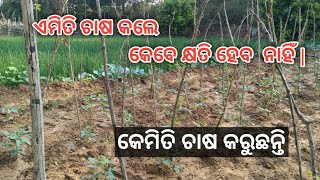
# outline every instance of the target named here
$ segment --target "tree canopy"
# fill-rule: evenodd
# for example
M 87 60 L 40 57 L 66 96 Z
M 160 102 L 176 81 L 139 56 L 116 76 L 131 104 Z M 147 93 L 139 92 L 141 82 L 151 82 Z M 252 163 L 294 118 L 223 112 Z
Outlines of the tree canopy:
M 172 35 L 184 36 L 188 35 L 192 32 L 194 21 L 194 3 L 197 2 L 196 6 L 199 11 L 203 0 L 194 1 L 196 0 L 114 0 L 112 1 L 102 0 L 101 3 L 103 18 L 113 18 L 116 22 L 119 18 L 116 12 L 117 10 L 122 18 L 129 18 L 133 20 L 139 18 L 154 18 L 159 22 L 161 30 L 161 34 L 168 35 L 168 27 L 174 17 L 171 28 Z M 319 28 L 320 16 L 320 2 L 317 0 L 292 0 L 288 1 L 278 0 L 273 0 L 273 12 L 275 19 L 275 26 L 279 33 L 280 25 L 284 26 L 290 8 L 291 10 L 288 22 L 286 32 L 284 32 L 284 39 L 291 39 L 295 25 L 299 24 L 298 18 L 301 7 L 301 26 L 304 26 L 308 13 L 308 19 L 305 32 L 306 36 L 312 36 L 314 28 L 313 21 Z M 253 6 L 256 13 L 256 0 L 226 0 L 226 4 L 229 22 L 234 28 L 240 25 L 242 18 L 246 16 Z M 76 16 L 78 22 L 85 18 L 97 18 L 95 0 L 68 0 L 68 13 Z M 34 7 L 35 15 L 37 20 L 46 18 L 52 14 L 59 14 L 64 0 L 34 0 Z M 203 24 L 200 30 L 203 33 L 208 23 L 213 20 L 213 24 L 219 25 L 218 18 L 215 18 L 219 11 L 224 24 L 224 15 L 221 8 L 223 4 L 221 0 L 210 0 L 203 19 Z M 21 13 L 20 0 L 3 0 L 3 4 L 0 6 L 0 10 L 6 18 L 20 20 L 22 16 Z M 266 6 L 265 0 L 260 0 L 260 14 L 263 20 L 267 18 L 265 10 Z M 318 32 L 317 37 L 319 37 L 320 33 Z M 252 25 L 256 26 L 256 22 Z

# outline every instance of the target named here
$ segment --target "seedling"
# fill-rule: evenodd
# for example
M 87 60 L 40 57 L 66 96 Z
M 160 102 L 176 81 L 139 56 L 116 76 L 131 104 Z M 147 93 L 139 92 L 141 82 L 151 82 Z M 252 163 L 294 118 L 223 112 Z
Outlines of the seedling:
M 181 121 L 187 119 L 188 115 L 192 114 L 192 111 L 189 109 L 185 107 L 183 107 L 182 103 L 184 100 L 184 98 L 182 97 L 179 98 L 178 107 L 178 111 L 182 112 L 180 113 L 182 114 L 177 115 L 175 120 L 177 121 Z
M 137 124 L 134 119 L 134 117 L 131 113 L 126 110 L 124 111 L 125 125 L 127 127 L 136 126 Z
M 239 118 L 238 126 L 239 125 L 242 127 L 244 127 L 248 125 L 251 126 L 249 125 L 254 125 L 252 124 L 253 122 L 254 121 L 250 121 L 253 119 L 249 116 L 242 116 L 240 120 Z
M 306 176 L 308 176 L 311 180 L 312 178 L 312 172 L 311 171 L 307 171 L 305 172 Z M 319 175 L 314 179 L 320 179 L 320 175 Z
M 108 106 L 106 106 L 107 98 L 102 94 L 98 94 L 96 95 L 91 95 L 83 97 L 83 101 L 84 101 L 86 105 L 82 105 L 81 108 L 86 111 L 88 111 L 92 108 L 98 106 L 102 107 L 103 108 L 108 108 Z M 96 105 L 98 104 L 93 104 L 94 102 L 98 102 L 100 104 Z
M 185 107 L 181 106 L 179 106 L 178 109 L 180 112 L 184 112 L 188 114 L 192 114 L 192 111 L 189 109 Z
M 264 107 L 267 107 L 273 104 L 276 104 L 281 99 L 282 95 L 276 88 L 277 87 L 273 88 L 272 83 L 272 79 L 270 78 L 262 78 L 260 82 L 257 84 L 262 88 L 258 91 L 258 95 L 264 99 L 265 100 L 261 102 L 267 102 L 263 104 L 266 106 Z
M 92 74 L 85 72 L 81 73 L 83 74 L 79 74 L 77 78 L 78 78 L 79 81 L 80 79 L 83 80 L 90 81 L 88 80 L 93 80 L 94 81 L 98 79 Z
M 68 83 L 72 82 L 72 79 L 70 77 L 66 77 L 58 75 L 57 78 L 58 81 L 60 81 Z
M 3 75 L 0 74 L 0 83 L 3 84 L 11 86 L 17 86 L 19 84 L 24 84 L 28 83 L 28 78 L 27 71 L 20 71 L 15 67 L 8 67 L 5 71 Z
M 5 114 L 19 113 L 19 112 L 21 109 L 15 107 L 11 107 L 9 108 L 0 108 L 0 114 L 7 115 Z
M 132 74 L 135 76 L 144 76 L 146 74 L 144 69 L 140 69 L 138 66 L 136 69 L 132 69 Z
M 172 104 L 168 101 L 164 101 L 164 103 L 162 105 L 162 109 L 165 115 L 169 115 L 168 116 L 172 115 L 172 111 L 170 111 L 172 108 Z
M 115 170 L 111 167 L 113 163 L 106 157 L 102 155 L 97 159 L 90 157 L 89 156 L 88 160 L 90 164 L 88 167 L 90 170 L 90 174 L 80 179 L 82 180 L 86 180 L 90 179 L 91 180 L 100 179 L 104 179 L 115 180 L 116 178 L 114 174 Z
M 10 107 L 8 108 L 0 108 L 0 115 L 5 115 L 6 117 L 2 122 L 4 123 L 14 120 L 14 115 L 12 114 L 15 114 L 20 113 L 18 112 L 25 110 L 22 108 Z
M 11 157 L 15 157 L 19 155 L 24 155 L 24 150 L 23 143 L 27 144 L 31 146 L 31 144 L 28 138 L 26 137 L 30 136 L 29 130 L 28 132 L 27 129 L 23 128 L 15 132 L 11 133 L 7 131 L 0 131 L 3 135 L 5 135 L 4 141 L 1 144 L 1 145 L 10 150 L 10 155 Z
M 139 95 L 142 89 L 141 85 L 136 85 L 133 90 L 133 94 L 132 92 L 132 88 L 129 84 L 125 84 L 125 94 L 131 95 L 132 97 L 132 95 L 136 97 Z
M 82 129 L 80 134 L 81 140 L 86 141 L 86 140 L 90 141 L 94 140 L 96 135 L 93 131 L 92 127 L 88 126 L 87 126 Z
M 200 103 L 196 103 L 195 105 L 197 108 L 202 107 L 208 107 L 208 105 L 204 102 L 198 102 Z

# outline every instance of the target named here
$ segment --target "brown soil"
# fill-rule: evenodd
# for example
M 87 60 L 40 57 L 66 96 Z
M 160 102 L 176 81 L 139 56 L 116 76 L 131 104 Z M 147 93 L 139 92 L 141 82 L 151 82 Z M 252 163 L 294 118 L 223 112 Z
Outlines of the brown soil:
M 237 78 L 230 99 L 225 120 L 220 125 L 224 127 L 245 126 L 290 126 L 290 156 L 286 158 L 176 158 L 182 172 L 178 174 L 163 166 L 157 165 L 158 158 L 126 158 L 129 179 L 212 179 L 224 179 L 228 180 L 247 179 L 299 179 L 292 124 L 289 108 L 282 82 L 278 81 L 282 95 L 279 101 L 267 106 L 264 99 L 257 94 L 260 88 L 256 85 L 257 63 L 248 66 L 247 79 L 248 90 L 245 96 L 243 122 L 239 122 L 239 111 L 237 107 L 240 100 L 237 94 L 241 92 L 241 81 Z M 105 100 L 104 87 L 101 81 L 92 82 L 84 81 L 77 84 L 78 88 L 79 100 L 81 107 L 81 117 L 82 126 L 91 125 L 96 136 L 94 141 L 79 142 L 79 134 L 72 88 L 72 83 L 51 83 L 45 98 L 44 107 L 45 135 L 46 169 L 47 179 L 79 179 L 89 173 L 87 157 L 96 157 L 104 155 L 114 162 L 115 169 L 119 171 L 118 159 L 114 155 L 114 143 L 110 118 Z M 183 120 L 177 122 L 176 126 L 194 127 L 196 123 L 208 126 L 215 126 L 222 110 L 222 94 L 218 90 L 218 86 L 221 75 L 221 70 L 219 66 L 204 69 L 202 90 L 200 86 L 200 69 L 194 69 L 190 70 L 186 79 L 186 88 L 188 104 L 186 102 L 185 93 L 182 93 L 184 107 L 188 107 L 193 112 Z M 179 80 L 176 72 L 169 72 L 159 75 L 157 99 L 157 117 L 154 117 L 154 101 L 150 89 L 151 83 L 148 78 L 138 78 L 134 80 L 135 87 L 140 90 L 135 99 L 136 108 L 135 121 L 140 126 L 159 126 L 170 125 L 172 107 L 165 108 L 164 104 L 173 105 L 176 95 L 176 91 Z M 2 123 L 8 116 L 0 115 L 0 129 L 15 130 L 19 127 L 26 127 L 31 129 L 28 86 L 23 85 L 16 88 L 0 87 L 0 107 L 23 107 L 22 111 L 14 115 L 13 121 Z M 308 67 L 303 69 L 302 88 L 299 95 L 294 95 L 301 111 L 310 119 L 320 122 L 320 92 L 315 87 L 315 79 L 313 73 L 313 65 L 308 63 Z M 31 147 L 26 147 L 26 155 L 18 158 L 9 158 L 8 152 L 0 148 L 0 179 L 10 180 L 15 179 L 32 179 L 32 166 Z M 310 179 L 310 153 L 305 127 L 299 119 L 299 139 L 302 155 L 304 179 Z M 113 80 L 112 87 L 118 122 L 121 120 L 121 83 Z M 318 152 L 320 141 L 320 131 L 319 125 L 315 123 L 313 132 Z M 132 99 L 128 93 L 125 100 L 125 110 L 132 112 Z M 287 77 L 293 77 L 296 72 L 293 66 L 287 66 Z M 270 72 L 272 68 L 263 64 L 264 72 Z M 88 98 L 91 94 L 101 99 Z M 196 106 L 201 102 L 207 106 Z M 288 82 L 293 82 L 293 78 L 288 78 Z M 262 73 L 263 77 L 272 76 Z M 316 160 L 320 163 L 320 159 L 318 155 Z M 182 111 L 177 115 L 183 115 Z M 240 77 L 238 73 L 236 77 Z

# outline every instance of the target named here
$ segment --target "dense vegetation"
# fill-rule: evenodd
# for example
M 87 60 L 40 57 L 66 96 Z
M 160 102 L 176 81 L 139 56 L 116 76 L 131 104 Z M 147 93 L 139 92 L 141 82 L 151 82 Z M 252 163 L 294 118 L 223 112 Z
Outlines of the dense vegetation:
M 75 75 L 85 72 L 92 74 L 94 70 L 99 70 L 102 66 L 101 57 L 101 53 L 99 37 L 90 37 L 72 36 L 71 41 L 72 59 L 75 72 Z M 1 42 L 0 47 L 0 63 L 1 65 L 0 74 L 4 75 L 6 70 L 7 72 L 9 67 L 15 67 L 20 71 L 24 71 L 26 67 L 24 57 L 25 57 L 24 42 L 23 37 L 0 37 Z M 68 60 L 68 48 L 65 47 L 61 41 L 58 41 L 60 45 L 57 54 L 52 70 L 52 77 L 56 80 L 62 80 L 65 78 L 70 76 Z M 54 37 L 38 37 L 38 47 L 40 64 L 41 76 L 46 77 L 48 72 L 48 66 L 52 52 L 54 41 Z M 119 36 L 115 36 L 107 38 L 107 47 L 110 63 L 117 65 L 119 62 L 119 49 L 121 48 L 124 38 Z M 160 37 L 156 38 L 150 38 L 150 47 L 163 46 L 169 46 L 170 42 L 168 37 Z M 190 40 L 185 37 L 177 37 L 173 39 L 173 45 L 181 52 L 182 48 L 190 44 Z M 130 37 L 131 46 L 145 46 L 146 38 Z M 175 64 L 162 63 L 156 66 L 157 70 L 171 70 L 175 68 Z M 213 45 L 213 49 L 215 49 L 221 45 L 220 39 L 212 37 L 206 40 Z M 134 64 L 133 67 L 143 69 L 147 72 L 150 66 L 142 63 Z M 257 50 L 257 41 L 251 41 L 250 46 Z M 226 45 L 231 45 L 230 40 L 226 39 Z M 198 41 L 202 40 L 200 37 Z M 265 46 L 266 42 L 262 44 Z M 211 63 L 215 61 L 212 59 Z M 239 46 L 243 43 L 242 41 Z
M 105 0 L 101 1 L 102 11 L 103 18 L 119 19 L 116 10 L 120 13 L 121 18 L 127 18 L 134 19 L 146 17 L 153 18 L 159 21 L 162 34 L 168 34 L 168 25 L 171 21 L 174 15 L 174 20 L 172 24 L 172 35 L 184 36 L 191 35 L 192 31 L 194 13 L 193 7 L 195 1 L 191 0 L 149 0 L 145 1 L 137 0 L 118 0 L 110 1 Z M 306 14 L 309 13 L 308 20 L 306 27 L 306 37 L 312 37 L 313 27 L 313 16 L 315 16 L 315 21 L 320 22 L 320 2 L 317 0 L 294 0 L 290 1 L 274 0 L 274 19 L 276 28 L 278 31 L 282 20 L 282 24 L 284 27 L 288 12 L 291 6 L 291 14 L 288 23 L 288 27 L 293 27 L 299 15 L 299 9 L 300 7 L 302 16 L 301 21 L 303 24 L 306 19 Z M 69 14 L 73 14 L 77 17 L 79 22 L 85 18 L 97 18 L 95 0 L 70 0 L 68 4 Z M 226 8 L 230 24 L 237 26 L 241 23 L 241 19 L 249 13 L 247 7 L 251 2 L 251 0 L 228 0 L 226 3 Z M 41 19 L 46 18 L 52 14 L 60 14 L 60 10 L 64 0 L 34 0 L 34 7 L 36 19 Z M 207 24 L 212 20 L 214 25 L 216 25 L 217 29 L 213 29 L 210 31 L 218 31 L 219 27 L 219 22 L 218 18 L 214 18 L 221 9 L 223 4 L 221 0 L 210 0 L 205 12 L 202 25 L 200 27 L 200 32 L 204 35 Z M 4 0 L 0 10 L 6 18 L 21 20 L 22 17 L 20 4 L 20 0 Z M 260 3 L 261 4 L 260 13 L 265 15 L 265 0 L 261 0 Z M 287 38 L 291 38 L 292 28 L 288 28 L 285 33 Z M 203 0 L 197 1 L 198 13 Z M 318 32 L 316 37 L 320 37 L 320 33 Z M 224 19 L 223 13 L 221 13 L 222 18 Z

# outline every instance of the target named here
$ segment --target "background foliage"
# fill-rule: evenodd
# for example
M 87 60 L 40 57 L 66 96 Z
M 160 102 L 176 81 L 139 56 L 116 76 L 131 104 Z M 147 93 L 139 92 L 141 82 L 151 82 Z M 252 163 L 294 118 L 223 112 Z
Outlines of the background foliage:
M 104 18 L 111 18 L 117 20 L 119 19 L 116 13 L 115 8 L 119 11 L 121 18 L 129 18 L 133 20 L 139 18 L 155 18 L 160 24 L 162 34 L 167 35 L 169 25 L 175 11 L 175 19 L 172 25 L 172 34 L 178 36 L 186 36 L 192 34 L 193 27 L 194 3 L 197 2 L 198 14 L 203 0 L 140 0 L 113 0 L 114 4 L 109 0 L 101 0 L 102 12 Z M 283 25 L 286 20 L 289 7 L 292 6 L 291 13 L 286 34 L 287 39 L 292 36 L 294 24 L 299 12 L 299 7 L 301 7 L 302 21 L 303 26 L 308 9 L 309 11 L 309 20 L 307 24 L 306 37 L 311 37 L 313 32 L 313 13 L 315 16 L 315 20 L 318 27 L 320 20 L 320 2 L 317 0 L 274 0 L 274 13 L 276 29 L 280 26 L 280 19 L 282 19 Z M 251 7 L 252 0 L 226 0 L 226 7 L 231 28 L 237 28 L 241 22 L 242 18 L 246 16 L 248 11 L 247 6 Z M 69 0 L 68 7 L 68 13 L 76 16 L 78 22 L 85 18 L 97 18 L 95 0 Z M 210 0 L 206 10 L 202 25 L 200 28 L 200 33 L 204 33 L 205 29 L 210 21 L 214 19 L 212 31 L 219 32 L 219 21 L 216 16 L 219 11 L 224 22 L 224 14 L 221 8 L 224 2 L 220 0 Z M 35 10 L 37 15 L 36 19 L 41 19 L 46 18 L 52 14 L 59 14 L 63 0 L 35 0 Z M 20 0 L 4 0 L 0 10 L 6 18 L 21 20 L 21 13 Z M 260 15 L 265 19 L 265 0 L 260 0 Z M 253 0 L 254 7 L 256 11 L 256 0 Z M 317 39 L 320 35 L 319 30 L 317 32 Z M 255 21 L 253 26 L 256 27 Z

